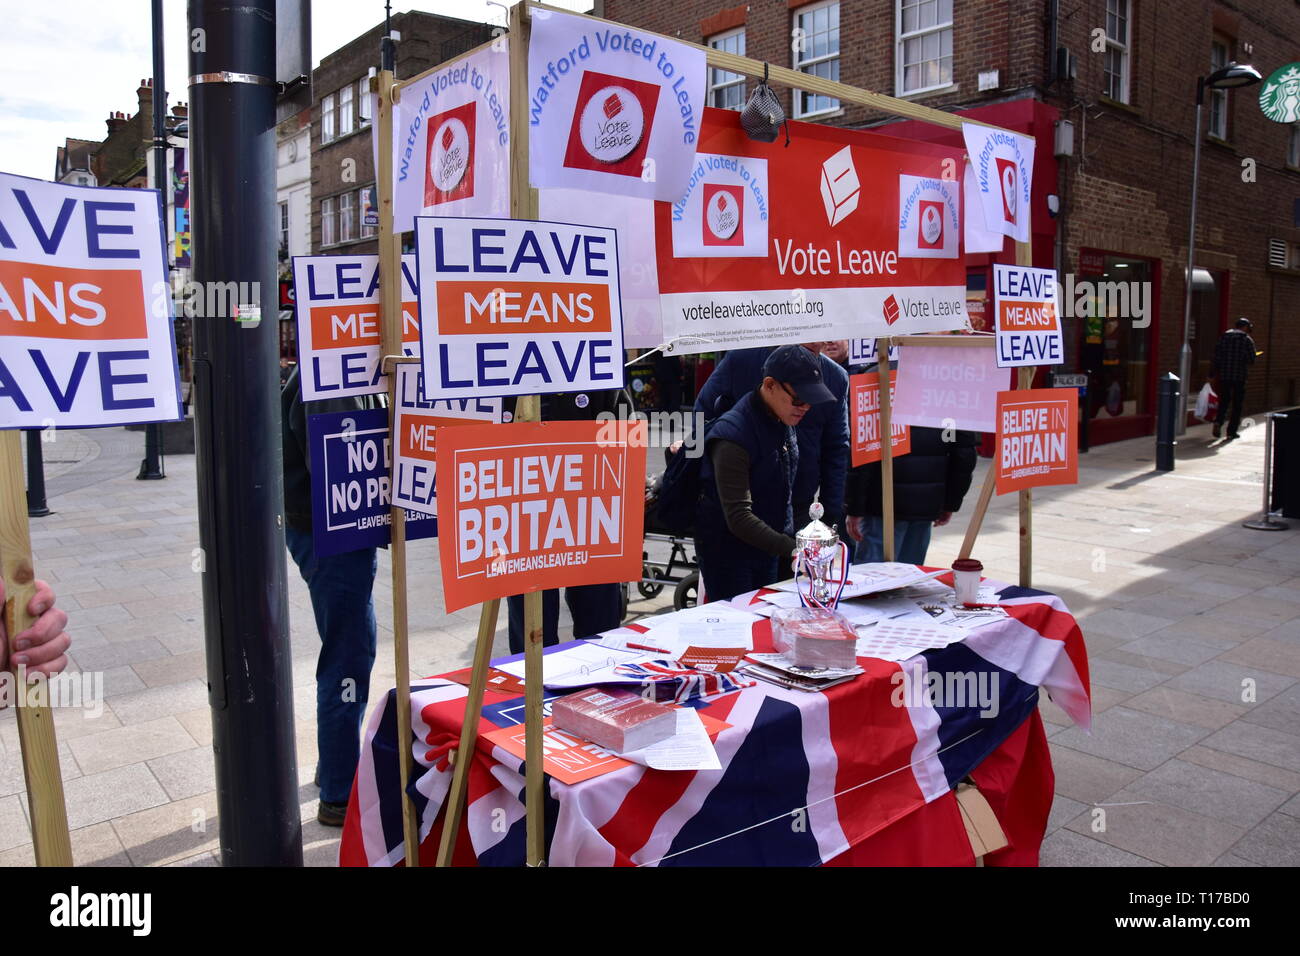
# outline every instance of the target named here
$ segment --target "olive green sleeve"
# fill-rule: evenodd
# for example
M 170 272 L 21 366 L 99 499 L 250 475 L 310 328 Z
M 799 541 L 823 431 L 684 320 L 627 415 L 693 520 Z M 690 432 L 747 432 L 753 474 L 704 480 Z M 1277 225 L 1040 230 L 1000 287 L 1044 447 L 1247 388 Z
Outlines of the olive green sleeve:
M 733 535 L 744 543 L 774 556 L 788 558 L 795 547 L 794 539 L 768 525 L 754 513 L 750 490 L 749 457 L 742 445 L 724 440 L 718 440 L 710 443 L 709 451 L 714 470 L 719 499 L 728 528 Z

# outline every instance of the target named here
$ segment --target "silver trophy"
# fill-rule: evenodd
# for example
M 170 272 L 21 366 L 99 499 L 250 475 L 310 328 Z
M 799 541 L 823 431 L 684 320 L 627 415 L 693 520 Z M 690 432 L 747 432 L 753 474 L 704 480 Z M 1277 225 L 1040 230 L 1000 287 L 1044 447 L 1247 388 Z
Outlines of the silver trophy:
M 824 507 L 815 499 L 809 509 L 811 521 L 794 535 L 797 547 L 794 558 L 794 570 L 797 577 L 800 572 L 806 574 L 809 580 L 805 603 L 813 607 L 833 608 L 838 601 L 832 597 L 833 589 L 838 595 L 838 588 L 832 582 L 832 571 L 835 560 L 842 547 L 842 542 L 834 529 L 820 520 L 824 513 Z M 847 553 L 844 558 L 844 570 L 847 570 Z

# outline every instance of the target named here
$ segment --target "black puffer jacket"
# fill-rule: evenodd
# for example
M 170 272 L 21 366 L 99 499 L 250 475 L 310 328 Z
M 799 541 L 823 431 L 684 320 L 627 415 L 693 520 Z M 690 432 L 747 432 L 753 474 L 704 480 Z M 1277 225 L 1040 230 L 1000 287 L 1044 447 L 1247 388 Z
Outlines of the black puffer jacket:
M 943 441 L 943 430 L 916 426 L 911 429 L 911 453 L 893 459 L 894 516 L 897 521 L 933 521 L 943 512 L 957 512 L 971 484 L 980 436 L 976 432 L 956 431 L 951 442 Z M 846 493 L 846 513 L 856 516 L 882 516 L 881 463 L 876 462 L 852 469 L 849 474 Z

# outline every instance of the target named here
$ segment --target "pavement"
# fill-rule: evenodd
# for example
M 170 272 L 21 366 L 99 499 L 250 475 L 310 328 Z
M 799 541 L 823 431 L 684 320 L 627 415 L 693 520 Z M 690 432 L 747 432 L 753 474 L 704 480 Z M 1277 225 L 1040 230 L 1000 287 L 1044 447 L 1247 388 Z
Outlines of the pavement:
M 1056 775 L 1056 796 L 1041 858 L 1045 866 L 1280 866 L 1300 863 L 1300 526 L 1279 532 L 1246 530 L 1240 524 L 1260 514 L 1264 428 L 1248 426 L 1236 443 L 1212 442 L 1207 425 L 1188 429 L 1174 473 L 1155 473 L 1153 438 L 1104 445 L 1082 456 L 1078 486 L 1036 490 L 1033 511 L 1033 585 L 1059 593 L 1079 620 L 1089 649 L 1095 720 L 1091 736 L 1077 729 L 1044 695 L 1043 707 Z M 206 684 L 193 457 L 171 456 L 162 482 L 135 481 L 143 451 L 143 433 L 99 429 L 58 433 L 44 448 L 51 515 L 31 521 L 38 576 L 50 581 L 70 618 L 72 668 L 103 680 L 102 712 L 58 707 L 55 716 L 75 862 L 79 865 L 218 865 L 215 786 Z M 295 725 L 305 859 L 309 865 L 335 865 L 339 832 L 316 824 L 314 682 L 317 642 L 306 587 L 288 562 Z M 435 542 L 412 542 L 408 550 L 412 678 L 469 665 L 478 611 L 443 613 Z M 32 865 L 29 818 L 13 713 L 0 713 L 0 865 Z M 1017 496 L 994 499 L 974 552 L 990 577 L 1013 583 L 1019 574 Z M 370 698 L 376 703 L 395 682 L 391 627 L 392 586 L 387 552 L 382 550 L 375 597 L 381 633 Z M 987 462 L 981 462 L 963 513 L 935 533 L 928 561 L 943 566 L 955 558 Z M 671 605 L 669 588 L 650 600 L 633 593 L 630 615 L 652 614 Z M 506 652 L 504 630 L 498 630 L 496 653 Z

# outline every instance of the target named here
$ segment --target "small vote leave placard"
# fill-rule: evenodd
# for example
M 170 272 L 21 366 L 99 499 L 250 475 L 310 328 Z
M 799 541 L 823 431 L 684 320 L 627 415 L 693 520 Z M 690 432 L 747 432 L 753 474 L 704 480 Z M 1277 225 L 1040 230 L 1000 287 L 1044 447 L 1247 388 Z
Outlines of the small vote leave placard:
M 1059 287 L 1054 270 L 1010 265 L 994 264 L 997 365 L 1002 368 L 1042 365 L 1055 365 L 1064 362 L 1063 336 L 1061 327 Z
M 452 611 L 494 598 L 572 585 L 621 582 L 639 579 L 641 572 L 646 427 L 644 422 L 627 423 L 613 441 L 604 422 L 557 422 L 459 426 L 439 431 L 437 482 L 440 520 L 447 530 L 439 542 L 446 611 Z
M 880 460 L 882 456 L 880 405 L 880 385 L 878 373 L 873 372 L 850 376 L 852 440 L 851 444 L 852 466 L 856 467 Z M 891 419 L 891 456 L 896 457 L 910 453 L 910 430 L 908 426 L 895 423 Z M 896 390 L 896 379 L 891 379 L 891 400 Z

